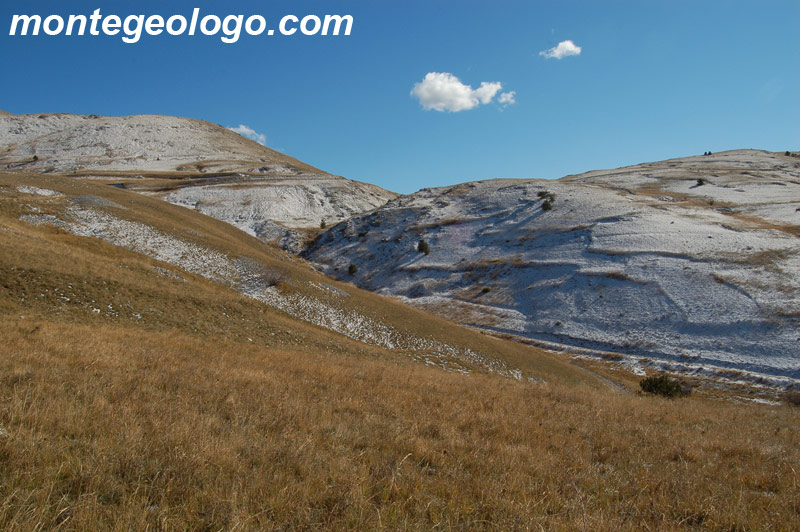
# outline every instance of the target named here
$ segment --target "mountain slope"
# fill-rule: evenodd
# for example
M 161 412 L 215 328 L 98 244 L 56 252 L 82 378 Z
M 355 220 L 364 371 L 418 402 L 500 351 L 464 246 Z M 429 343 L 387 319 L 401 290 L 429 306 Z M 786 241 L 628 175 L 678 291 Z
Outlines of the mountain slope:
M 666 400 L 612 389 L 567 359 L 515 343 L 492 338 L 320 274 L 304 262 L 216 220 L 133 192 L 66 177 L 0 173 L 0 456 L 0 530 L 361 530 L 400 529 L 509 530 L 535 527 L 548 530 L 650 530 L 684 531 L 688 522 L 719 530 L 779 529 L 798 519 L 796 465 L 800 459 L 800 409 L 706 399 L 718 390 L 705 387 L 683 400 Z
M 107 117 L 63 114 L 17 115 L 0 115 L 0 167 L 10 171 L 56 173 L 93 179 L 161 197 L 173 203 L 189 207 L 234 225 L 254 236 L 278 243 L 287 249 L 298 251 L 306 239 L 306 230 L 319 227 L 322 221 L 334 223 L 380 206 L 397 195 L 379 187 L 334 176 L 241 136 L 221 126 L 198 120 L 154 115 Z
M 269 174 L 301 173 L 323 173 L 318 169 L 236 134 L 221 126 L 200 120 L 156 115 L 142 115 L 119 117 L 106 117 L 91 115 L 52 114 L 4 115 L 0 118 L 0 144 L 3 148 L 0 164 L 9 165 L 11 170 L 22 168 L 28 171 L 44 171 L 54 173 L 70 173 L 92 171 L 123 171 L 152 172 L 195 171 L 200 173 L 215 172 L 235 172 Z
M 542 341 L 631 354 L 634 368 L 642 356 L 667 362 L 667 367 L 701 373 L 709 368 L 745 370 L 765 375 L 800 378 L 800 245 L 800 159 L 757 151 L 734 151 L 567 177 L 560 180 L 493 180 L 427 190 L 391 201 L 381 209 L 340 224 L 321 235 L 305 256 L 325 266 L 326 272 L 463 323 L 494 331 Z M 419 252 L 421 238 L 429 245 L 430 255 Z M 351 262 L 358 270 L 353 276 L 347 273 Z
M 398 303 L 340 283 L 334 283 L 294 257 L 266 245 L 231 226 L 186 209 L 128 191 L 58 176 L 0 174 L 1 244 L 4 251 L 0 264 L 4 286 L 0 309 L 6 315 L 66 316 L 71 321 L 157 327 L 176 327 L 257 339 L 271 346 L 275 340 L 275 326 L 264 328 L 261 320 L 279 325 L 280 333 L 303 345 L 349 345 L 353 342 L 383 356 L 404 358 L 462 373 L 477 371 L 497 373 L 514 378 L 547 378 L 533 369 L 537 352 L 470 332 Z M 584 380 L 578 371 L 540 352 L 542 368 L 550 367 L 556 380 L 561 374 Z M 199 310 L 206 304 L 211 308 L 211 317 Z M 161 305 L 151 301 L 163 298 Z

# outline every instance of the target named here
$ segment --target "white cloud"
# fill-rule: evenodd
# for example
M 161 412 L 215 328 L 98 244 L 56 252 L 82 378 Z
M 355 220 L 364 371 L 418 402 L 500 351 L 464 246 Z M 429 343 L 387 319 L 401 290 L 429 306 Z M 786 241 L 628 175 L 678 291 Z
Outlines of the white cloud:
M 479 88 L 475 89 L 461 82 L 459 78 L 450 73 L 429 72 L 421 82 L 415 84 L 410 94 L 417 98 L 424 109 L 429 110 L 456 112 L 472 109 L 482 104 L 489 104 L 502 89 L 502 82 L 482 82 Z M 501 98 L 510 93 L 511 98 L 501 103 L 508 105 L 514 102 L 514 92 L 502 94 Z
M 266 145 L 266 136 L 263 134 L 257 132 L 251 128 L 245 125 L 241 124 L 235 128 L 228 128 L 228 129 L 263 145 Z
M 547 50 L 539 52 L 539 55 L 549 59 L 554 58 L 559 60 L 565 57 L 572 56 L 576 56 L 581 54 L 582 48 L 576 45 L 571 40 L 567 40 L 558 43 L 558 45 Z
M 500 94 L 498 99 L 498 103 L 504 106 L 512 105 L 516 103 L 515 97 L 517 92 L 513 91 L 510 91 Z

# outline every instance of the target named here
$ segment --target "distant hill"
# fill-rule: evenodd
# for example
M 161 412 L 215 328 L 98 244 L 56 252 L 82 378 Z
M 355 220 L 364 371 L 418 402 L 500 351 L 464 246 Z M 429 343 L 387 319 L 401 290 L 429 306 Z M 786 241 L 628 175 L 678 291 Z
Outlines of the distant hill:
M 334 176 L 244 137 L 224 127 L 200 120 L 154 115 L 111 117 L 64 114 L 18 115 L 2 114 L 0 118 L 0 168 L 8 171 L 53 173 L 92 179 L 156 195 L 174 203 L 189 207 L 232 224 L 253 235 L 297 251 L 308 237 L 307 230 L 319 227 L 323 221 L 332 224 L 382 205 L 397 195 L 379 187 Z
M 241 172 L 253 174 L 325 173 L 313 167 L 237 134 L 222 126 L 199 120 L 157 115 L 142 115 L 119 117 L 108 117 L 93 115 L 53 114 L 34 114 L 18 115 L 4 114 L 0 120 L 0 144 L 3 148 L 0 165 L 33 170 L 60 173 L 79 173 L 89 171 L 106 171 L 169 172 L 180 171 L 206 173 L 213 172 Z
M 586 173 L 557 180 L 490 180 L 420 191 L 391 201 L 378 210 L 343 222 L 320 236 L 305 257 L 325 266 L 325 272 L 465 324 L 554 346 L 560 344 L 629 354 L 627 364 L 641 372 L 640 357 L 652 358 L 657 366 L 692 373 L 733 370 L 800 379 L 800 158 L 749 149 Z M 428 245 L 429 255 L 419 251 L 422 239 Z M 358 270 L 353 276 L 347 272 L 351 262 Z

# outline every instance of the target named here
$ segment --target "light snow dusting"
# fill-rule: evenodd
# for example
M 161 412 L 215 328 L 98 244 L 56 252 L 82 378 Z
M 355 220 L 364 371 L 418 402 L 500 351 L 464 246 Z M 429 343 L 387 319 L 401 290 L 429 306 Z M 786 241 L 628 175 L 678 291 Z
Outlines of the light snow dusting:
M 471 326 L 571 346 L 620 352 L 674 362 L 690 357 L 696 365 L 800 379 L 800 159 L 748 150 L 586 174 L 557 180 L 492 180 L 423 191 L 393 200 L 377 211 L 348 220 L 327 231 L 305 255 L 333 275 L 351 279 L 359 285 Z M 430 245 L 428 256 L 418 250 L 420 239 Z M 353 276 L 347 272 L 351 262 L 358 270 Z

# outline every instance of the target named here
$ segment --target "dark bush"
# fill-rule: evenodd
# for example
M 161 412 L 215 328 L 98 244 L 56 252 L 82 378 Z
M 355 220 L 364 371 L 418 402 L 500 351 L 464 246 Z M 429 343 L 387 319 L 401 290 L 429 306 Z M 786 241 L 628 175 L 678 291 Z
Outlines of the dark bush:
M 786 391 L 782 396 L 783 401 L 788 404 L 793 406 L 800 407 L 800 391 Z
M 697 181 L 697 186 L 702 186 L 706 184 L 705 180 L 702 178 L 698 178 Z
M 38 159 L 38 155 L 33 155 L 32 160 L 34 161 L 38 161 L 39 157 Z
M 640 381 L 641 390 L 647 393 L 673 398 L 689 395 L 690 389 L 677 380 L 672 379 L 665 375 L 651 376 Z
M 421 239 L 418 244 L 418 251 L 425 254 L 425 255 L 429 255 L 430 253 L 430 249 L 428 243 L 423 239 Z
M 356 266 L 355 265 L 351 263 L 348 267 L 348 272 L 350 275 L 354 275 L 358 270 Z
M 322 219 L 319 226 L 321 229 L 325 229 L 327 225 L 326 221 L 323 219 Z
M 791 152 L 787 150 L 785 153 L 785 156 L 791 156 Z
M 542 210 L 545 211 L 549 211 L 553 209 L 553 205 L 551 201 L 548 199 L 549 200 L 545 200 L 542 204 Z

